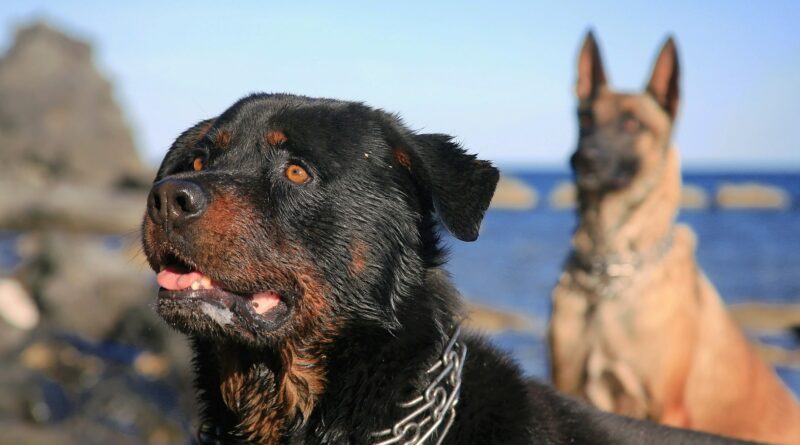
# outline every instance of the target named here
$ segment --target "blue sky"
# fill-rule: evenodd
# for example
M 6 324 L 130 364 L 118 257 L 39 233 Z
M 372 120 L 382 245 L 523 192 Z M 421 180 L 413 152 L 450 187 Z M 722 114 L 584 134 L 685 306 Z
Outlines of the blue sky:
M 29 1 L 5 0 L 0 11 L 0 49 L 9 46 L 15 26 L 40 17 L 95 43 L 97 64 L 115 81 L 116 95 L 125 108 L 144 156 L 155 163 L 179 132 L 200 119 L 216 115 L 241 96 L 254 91 L 283 92 L 357 100 L 401 114 L 409 125 L 419 130 L 454 134 L 469 149 L 506 167 L 564 167 L 575 142 L 573 82 L 577 49 L 588 27 L 596 29 L 612 86 L 635 91 L 643 87 L 657 51 L 668 32 L 676 35 L 682 66 L 682 102 L 675 139 L 689 168 L 800 168 L 800 1 L 559 2 L 378 2 L 187 2 Z

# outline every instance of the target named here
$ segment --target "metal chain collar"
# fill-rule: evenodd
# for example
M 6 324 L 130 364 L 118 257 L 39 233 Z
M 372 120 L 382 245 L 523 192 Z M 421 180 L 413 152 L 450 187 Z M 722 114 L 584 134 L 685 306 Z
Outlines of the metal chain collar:
M 462 372 L 467 352 L 467 346 L 458 340 L 462 328 L 459 323 L 444 350 L 440 359 L 426 371 L 426 375 L 437 373 L 421 395 L 407 402 L 398 404 L 400 407 L 411 411 L 408 415 L 396 423 L 392 428 L 373 433 L 372 437 L 376 439 L 373 445 L 421 445 L 436 433 L 436 445 L 441 444 L 454 421 L 461 388 Z

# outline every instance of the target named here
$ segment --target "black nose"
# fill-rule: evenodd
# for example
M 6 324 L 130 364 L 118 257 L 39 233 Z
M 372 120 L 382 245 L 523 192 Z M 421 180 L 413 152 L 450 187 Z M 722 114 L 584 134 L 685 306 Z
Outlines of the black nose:
M 593 146 L 579 148 L 571 157 L 571 163 L 573 168 L 579 168 L 592 170 L 598 168 L 601 161 L 602 154 L 598 148 Z
M 169 229 L 181 227 L 202 215 L 208 204 L 208 198 L 202 187 L 197 183 L 185 180 L 165 179 L 154 184 L 148 197 L 147 210 L 150 217 L 154 222 Z

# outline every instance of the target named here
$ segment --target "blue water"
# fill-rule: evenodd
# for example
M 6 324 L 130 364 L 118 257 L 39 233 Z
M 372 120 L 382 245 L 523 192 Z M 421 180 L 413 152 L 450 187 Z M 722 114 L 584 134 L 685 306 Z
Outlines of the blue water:
M 684 175 L 684 183 L 702 187 L 711 199 L 722 182 L 738 183 L 752 181 L 778 186 L 790 193 L 793 204 L 786 210 L 729 210 L 715 209 L 683 211 L 678 220 L 691 225 L 699 237 L 697 260 L 727 303 L 753 302 L 800 303 L 800 172 L 794 173 L 690 173 Z M 570 210 L 552 210 L 547 204 L 547 198 L 554 187 L 571 176 L 567 173 L 524 172 L 516 175 L 537 189 L 541 204 L 531 211 L 489 211 L 484 221 L 479 240 L 469 244 L 450 239 L 451 257 L 449 268 L 458 287 L 468 299 L 531 317 L 545 324 L 550 310 L 550 295 L 568 250 L 571 233 L 576 223 L 574 212 Z M 528 372 L 547 379 L 546 347 L 539 336 L 522 333 L 507 333 L 496 336 L 496 341 L 504 348 L 511 351 Z M 778 372 L 796 392 L 800 394 L 800 369 L 784 368 Z M 787 347 L 800 348 L 794 336 L 785 333 L 763 339 Z

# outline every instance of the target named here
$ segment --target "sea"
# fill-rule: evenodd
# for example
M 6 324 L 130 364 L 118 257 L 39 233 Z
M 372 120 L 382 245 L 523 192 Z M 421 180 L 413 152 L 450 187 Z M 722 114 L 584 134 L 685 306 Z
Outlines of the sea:
M 681 211 L 679 220 L 691 226 L 697 234 L 699 242 L 697 256 L 699 263 L 727 304 L 752 302 L 800 304 L 800 171 L 794 172 L 689 172 L 684 174 L 684 183 L 702 188 L 711 199 L 712 205 L 705 209 Z M 546 199 L 555 187 L 571 178 L 567 171 L 518 171 L 509 173 L 535 188 L 540 198 L 537 207 L 526 211 L 491 210 L 486 214 L 478 241 L 466 243 L 450 238 L 445 239 L 450 251 L 448 269 L 455 283 L 467 300 L 532 319 L 532 329 L 489 333 L 496 344 L 510 353 L 528 373 L 544 380 L 548 379 L 547 351 L 544 336 L 551 305 L 550 295 L 569 249 L 571 234 L 576 224 L 574 211 L 552 209 Z M 791 196 L 791 206 L 778 210 L 737 210 L 723 209 L 713 205 L 713 197 L 721 184 L 754 182 L 779 187 Z M 800 352 L 797 333 L 788 330 L 776 332 L 747 332 L 754 340 Z M 13 250 L 15 234 L 0 232 L 0 270 L 10 270 L 19 260 Z M 796 393 L 800 395 L 800 367 L 778 366 L 777 372 Z

